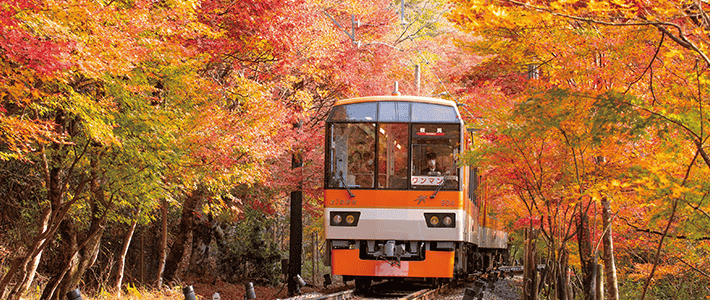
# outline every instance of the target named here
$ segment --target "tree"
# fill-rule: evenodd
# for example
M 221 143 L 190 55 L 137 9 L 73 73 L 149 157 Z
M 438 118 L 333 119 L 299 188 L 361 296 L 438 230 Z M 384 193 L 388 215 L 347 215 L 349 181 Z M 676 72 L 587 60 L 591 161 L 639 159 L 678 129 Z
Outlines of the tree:
M 627 156 L 643 172 L 632 173 L 640 178 L 623 180 L 623 185 L 633 186 L 636 192 L 648 196 L 646 188 L 658 194 L 645 199 L 663 199 L 665 210 L 651 216 L 668 218 L 664 227 L 670 229 L 671 224 L 686 218 L 697 220 L 708 218 L 696 209 L 681 218 L 677 218 L 676 202 L 680 201 L 692 209 L 704 206 L 701 195 L 706 188 L 695 176 L 696 172 L 703 172 L 692 167 L 696 157 L 708 166 L 704 146 L 708 136 L 703 129 L 708 123 L 702 116 L 707 108 L 702 93 L 708 64 L 702 22 L 705 4 L 690 2 L 678 6 L 668 3 L 643 3 L 632 1 L 542 1 L 524 2 L 504 1 L 460 1 L 449 17 L 462 28 L 479 36 L 481 40 L 466 45 L 480 54 L 487 54 L 489 58 L 477 69 L 473 69 L 468 77 L 471 85 L 479 85 L 490 77 L 479 70 L 496 70 L 505 77 L 525 76 L 527 66 L 533 70 L 531 77 L 539 77 L 535 84 L 522 87 L 515 82 L 498 79 L 497 86 L 510 97 L 516 99 L 526 99 L 530 91 L 548 90 L 563 87 L 591 97 L 610 92 L 634 96 L 617 100 L 632 106 L 634 110 L 661 123 L 647 129 L 649 143 L 626 143 L 624 153 L 638 153 L 641 145 L 650 149 L 665 151 L 670 150 L 655 144 L 657 138 L 684 149 L 691 147 L 696 150 L 685 152 L 684 157 L 677 157 L 677 153 L 647 154 L 643 162 Z M 636 180 L 647 181 L 646 176 L 659 176 L 673 182 L 668 188 L 684 195 L 680 200 L 654 186 L 633 185 Z M 663 165 L 673 170 L 673 180 L 657 173 L 654 165 Z M 698 229 L 695 224 L 706 223 L 702 221 L 694 224 L 684 222 L 672 227 L 676 230 Z M 645 282 L 649 283 L 654 274 L 653 267 Z M 660 251 L 656 251 L 655 261 L 659 262 Z M 663 237 L 656 248 L 661 249 Z M 674 160 L 670 164 L 663 159 Z
M 632 110 L 630 106 L 616 103 L 621 96 L 613 94 L 591 97 L 574 93 L 567 90 L 551 90 L 535 95 L 524 102 L 515 105 L 509 116 L 504 112 L 491 110 L 487 119 L 496 121 L 488 123 L 479 151 L 469 154 L 469 160 L 480 160 L 476 165 L 489 166 L 488 177 L 500 184 L 511 187 L 510 192 L 525 204 L 526 212 L 518 226 L 539 226 L 542 236 L 548 245 L 549 265 L 553 271 L 549 276 L 556 281 L 548 292 L 555 293 L 559 299 L 566 297 L 567 284 L 564 280 L 570 246 L 567 242 L 576 237 L 579 255 L 585 275 L 590 276 L 594 272 L 596 251 L 595 235 L 590 235 L 591 226 L 588 220 L 599 200 L 607 193 L 618 193 L 619 188 L 606 183 L 621 179 L 618 174 L 629 168 L 621 144 L 640 138 L 644 126 L 643 118 Z M 615 117 L 618 112 L 624 112 L 625 118 Z M 587 286 L 585 292 L 589 293 L 593 287 Z M 589 276 L 584 282 L 592 282 Z

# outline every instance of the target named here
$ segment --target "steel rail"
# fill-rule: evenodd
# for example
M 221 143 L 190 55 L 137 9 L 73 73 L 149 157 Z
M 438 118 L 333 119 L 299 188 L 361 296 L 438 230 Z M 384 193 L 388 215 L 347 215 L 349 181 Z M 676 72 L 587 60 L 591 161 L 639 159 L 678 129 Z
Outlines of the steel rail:
M 355 297 L 354 294 L 354 289 L 344 291 L 335 293 L 321 296 L 314 299 L 315 300 L 340 300 L 351 299 Z
M 421 300 L 435 299 L 437 299 L 433 297 L 440 295 L 439 294 L 440 289 L 425 289 L 421 290 L 406 296 L 398 299 L 399 300 L 416 300 L 423 299 Z

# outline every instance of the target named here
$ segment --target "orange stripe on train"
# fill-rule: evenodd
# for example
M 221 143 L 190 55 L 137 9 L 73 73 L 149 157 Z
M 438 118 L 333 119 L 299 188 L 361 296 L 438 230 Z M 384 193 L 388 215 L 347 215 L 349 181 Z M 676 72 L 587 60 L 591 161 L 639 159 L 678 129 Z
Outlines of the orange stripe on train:
M 355 197 L 350 197 L 346 190 L 337 190 L 332 189 L 324 191 L 325 208 L 417 208 L 440 209 L 462 209 L 464 206 L 464 196 L 463 192 L 455 191 L 440 191 L 434 199 L 430 197 L 435 191 L 368 190 L 351 190 Z

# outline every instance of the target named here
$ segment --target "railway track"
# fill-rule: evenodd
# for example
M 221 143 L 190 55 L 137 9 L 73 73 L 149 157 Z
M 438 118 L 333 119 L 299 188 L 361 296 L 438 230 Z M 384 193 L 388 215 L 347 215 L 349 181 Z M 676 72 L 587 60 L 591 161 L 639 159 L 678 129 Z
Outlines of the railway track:
M 503 266 L 489 272 L 474 274 L 468 278 L 463 279 L 444 284 L 437 288 L 412 289 L 412 287 L 399 291 L 395 290 L 391 287 L 383 286 L 378 291 L 378 287 L 389 283 L 385 282 L 373 286 L 373 291 L 361 295 L 355 293 L 353 289 L 326 295 L 315 296 L 306 298 L 293 298 L 297 299 L 322 300 L 343 300 L 347 299 L 370 300 L 390 299 L 403 300 L 426 300 L 447 298 L 448 299 L 462 299 L 482 299 L 483 292 L 487 290 L 492 290 L 494 283 L 501 279 L 508 277 L 512 277 L 516 274 L 521 274 L 523 270 L 523 266 Z M 544 265 L 538 265 L 538 269 L 544 268 Z
M 371 299 L 386 299 L 375 296 L 357 295 L 354 293 L 354 289 L 350 289 L 345 291 L 313 298 L 307 298 L 314 300 L 335 300 L 358 299 L 364 300 Z M 387 299 L 408 300 L 417 300 L 432 299 L 436 299 L 435 296 L 438 295 L 437 289 L 423 289 L 410 294 L 406 295 L 402 297 L 383 296 Z

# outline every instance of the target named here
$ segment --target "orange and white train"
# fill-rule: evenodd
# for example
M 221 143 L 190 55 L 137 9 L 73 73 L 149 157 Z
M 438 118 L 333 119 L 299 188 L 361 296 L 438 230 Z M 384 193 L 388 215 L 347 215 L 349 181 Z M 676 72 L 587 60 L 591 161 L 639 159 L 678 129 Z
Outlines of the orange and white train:
M 457 157 L 471 146 L 471 132 L 466 129 L 455 102 L 436 98 L 392 95 L 356 98 L 336 102 L 326 122 L 325 197 L 324 214 L 328 261 L 332 274 L 343 276 L 346 281 L 355 279 L 356 289 L 367 288 L 373 280 L 396 279 L 417 279 L 436 283 L 491 268 L 503 263 L 508 254 L 508 237 L 486 213 L 488 199 L 486 186 L 476 167 L 457 164 Z

